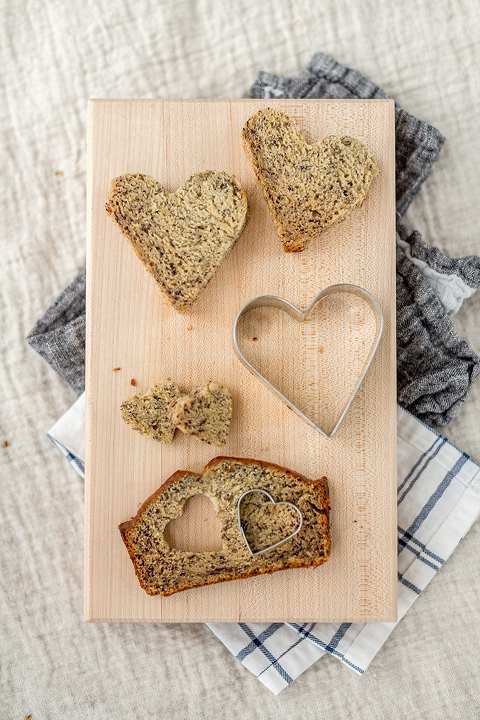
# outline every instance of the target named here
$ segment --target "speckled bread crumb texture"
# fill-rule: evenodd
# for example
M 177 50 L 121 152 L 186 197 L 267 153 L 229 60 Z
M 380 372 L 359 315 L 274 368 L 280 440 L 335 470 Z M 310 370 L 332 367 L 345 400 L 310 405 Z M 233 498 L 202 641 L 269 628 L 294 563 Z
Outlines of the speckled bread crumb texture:
M 259 111 L 248 120 L 242 131 L 243 146 L 255 172 L 257 181 L 264 193 L 275 228 L 281 239 L 286 252 L 296 252 L 304 250 L 309 241 L 331 226 L 345 219 L 365 201 L 373 179 L 378 173 L 377 163 L 368 148 L 357 139 L 347 136 L 330 136 L 312 145 L 306 143 L 296 121 L 277 109 L 267 108 Z
M 196 437 L 203 442 L 219 446 L 226 444 L 229 432 L 233 407 L 232 397 L 228 388 L 216 382 L 208 381 L 196 387 L 192 393 L 179 398 L 170 406 L 169 417 L 173 425 L 185 433 Z
M 169 418 L 169 411 L 171 406 L 180 395 L 180 388 L 172 380 L 155 384 L 143 395 L 137 394 L 129 396 L 122 402 L 120 410 L 123 420 L 135 430 L 158 441 L 171 443 L 176 429 Z
M 185 434 L 194 436 L 203 442 L 220 446 L 227 442 L 233 410 L 233 403 L 231 394 L 227 387 L 212 381 L 206 381 L 194 389 L 191 394 L 183 394 L 178 386 L 170 380 L 154 384 L 145 394 L 131 395 L 122 402 L 120 410 L 123 420 L 137 431 L 158 441 L 168 443 L 172 442 L 176 429 L 180 429 Z
M 248 459 L 220 457 L 209 462 L 201 475 L 179 470 L 155 493 L 145 501 L 134 518 L 120 525 L 119 529 L 134 566 L 141 587 L 150 595 L 169 595 L 191 588 L 298 567 L 313 567 L 325 563 L 330 553 L 329 506 L 327 478 L 311 481 L 292 471 L 270 463 Z M 207 496 L 216 506 L 224 548 L 219 551 L 195 552 L 176 549 L 170 546 L 165 539 L 165 530 L 170 521 L 181 516 L 186 502 L 191 497 L 200 494 Z M 237 516 L 238 501 L 245 492 L 254 489 L 263 489 L 271 495 L 275 503 L 290 502 L 298 508 L 303 518 L 303 525 L 298 533 L 275 548 L 269 547 L 281 532 L 290 531 L 292 518 L 270 510 L 260 518 L 262 508 L 255 501 L 241 505 L 242 523 L 249 540 L 255 547 L 270 542 L 264 553 L 252 556 L 242 538 Z
M 210 170 L 193 175 L 181 188 L 170 194 L 151 176 L 140 174 L 128 174 L 117 177 L 112 182 L 106 208 L 107 212 L 127 239 L 142 262 L 158 283 L 166 298 L 176 310 L 183 311 L 192 305 L 224 261 L 244 229 L 247 218 L 247 200 L 245 192 L 236 178 L 224 172 Z

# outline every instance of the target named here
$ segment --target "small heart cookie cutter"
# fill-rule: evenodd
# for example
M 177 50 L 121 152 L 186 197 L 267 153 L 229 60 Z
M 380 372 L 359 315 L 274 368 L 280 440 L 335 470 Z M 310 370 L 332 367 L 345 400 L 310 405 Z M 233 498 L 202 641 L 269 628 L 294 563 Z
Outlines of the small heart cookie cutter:
M 342 283 L 327 287 L 318 293 L 303 311 L 285 299 L 271 295 L 259 296 L 248 302 L 239 312 L 234 323 L 233 334 L 233 340 L 234 350 L 239 360 L 277 396 L 302 419 L 326 438 L 331 438 L 336 433 L 358 392 L 371 364 L 379 344 L 383 330 L 383 315 L 379 303 L 371 294 L 361 287 L 351 284 Z M 331 294 L 348 293 L 364 299 L 372 310 L 376 321 L 376 333 L 363 369 L 346 405 L 332 430 L 329 434 L 294 404 L 275 386 L 247 360 L 242 351 L 238 339 L 238 329 L 241 318 L 252 309 L 259 307 L 274 307 L 280 309 L 288 314 L 297 321 L 304 322 L 317 303 Z
M 253 557 L 273 549 L 283 544 L 297 535 L 301 530 L 303 523 L 303 515 L 297 506 L 292 503 L 284 501 L 275 502 L 273 498 L 268 492 L 263 489 L 257 488 L 253 488 L 243 493 L 240 497 L 237 504 L 237 515 L 238 523 L 241 535 L 248 550 Z M 246 537 L 244 529 L 241 520 L 241 514 L 240 509 L 242 500 L 251 493 L 261 493 L 267 497 L 274 505 L 287 505 L 295 510 L 299 516 L 300 522 L 298 528 L 292 533 L 283 539 L 267 547 L 257 551 L 253 551 Z

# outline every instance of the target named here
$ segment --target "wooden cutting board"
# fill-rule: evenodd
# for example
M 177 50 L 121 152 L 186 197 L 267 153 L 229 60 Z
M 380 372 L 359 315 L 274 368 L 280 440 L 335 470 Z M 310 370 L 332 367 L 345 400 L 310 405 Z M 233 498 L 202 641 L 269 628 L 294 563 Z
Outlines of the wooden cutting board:
M 271 100 L 123 101 L 91 101 L 89 107 L 87 297 L 85 620 L 91 621 L 393 621 L 396 617 L 396 426 L 394 101 L 386 100 Z M 328 476 L 331 496 L 332 555 L 327 563 L 316 569 L 300 569 L 193 589 L 164 598 L 148 596 L 140 587 L 117 526 L 135 514 L 140 504 L 178 468 L 199 472 L 217 454 L 270 461 L 301 473 L 311 479 Z M 304 422 L 247 371 L 234 354 L 231 334 L 235 318 L 242 305 L 258 295 L 277 294 L 304 309 L 320 290 L 337 282 L 361 285 L 379 301 L 385 319 L 381 343 L 363 385 L 334 438 L 327 439 Z M 180 314 L 167 305 L 157 285 L 104 210 L 111 180 L 122 173 L 152 174 L 168 191 L 174 191 L 196 172 L 208 169 L 224 170 L 236 176 L 248 194 L 249 223 L 229 257 L 189 312 Z M 264 106 L 279 106 L 296 120 L 309 143 L 331 134 L 353 136 L 364 142 L 376 157 L 380 171 L 364 204 L 345 221 L 328 230 L 301 253 L 284 253 L 241 145 L 241 127 L 252 114 Z M 227 446 L 218 449 L 178 433 L 168 446 L 134 432 L 122 420 L 118 408 L 125 397 L 168 377 L 187 391 L 208 377 L 227 385 L 233 394 L 235 410 Z M 354 371 L 348 359 L 351 337 L 331 329 L 332 355 L 319 312 L 316 320 L 293 327 L 289 316 L 273 323 L 280 338 L 270 346 L 276 357 L 266 358 L 251 336 L 252 357 L 311 409 L 317 408 L 323 389 L 333 404 Z M 193 500 L 178 542 L 208 548 L 217 541 L 214 516 L 208 502 Z

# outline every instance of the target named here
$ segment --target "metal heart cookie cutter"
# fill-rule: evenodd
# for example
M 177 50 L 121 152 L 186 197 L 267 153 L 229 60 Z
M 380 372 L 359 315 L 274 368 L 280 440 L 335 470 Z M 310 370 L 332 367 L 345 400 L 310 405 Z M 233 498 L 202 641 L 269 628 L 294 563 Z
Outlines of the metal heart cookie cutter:
M 370 293 L 358 286 L 351 284 L 337 284 L 328 287 L 318 293 L 304 310 L 300 309 L 288 301 L 279 297 L 270 295 L 256 297 L 243 306 L 236 318 L 233 330 L 233 340 L 234 350 L 239 360 L 278 397 L 302 419 L 326 438 L 331 438 L 337 431 L 358 392 L 371 364 L 379 344 L 383 330 L 383 316 L 379 303 Z M 347 402 L 341 414 L 332 430 L 328 433 L 299 408 L 248 361 L 241 350 L 238 336 L 239 324 L 242 317 L 249 311 L 259 307 L 272 307 L 282 310 L 299 322 L 305 322 L 311 312 L 320 300 L 331 294 L 347 293 L 362 298 L 370 307 L 374 315 L 376 326 L 376 333 L 361 373 Z
M 284 501 L 275 502 L 272 496 L 265 490 L 258 488 L 253 488 L 243 493 L 238 500 L 237 505 L 237 516 L 240 532 L 244 542 L 248 550 L 253 557 L 273 549 L 293 538 L 300 532 L 303 524 L 303 515 L 297 506 L 292 503 Z M 279 541 L 266 547 L 256 551 L 252 550 L 251 546 L 247 539 L 241 519 L 241 504 L 245 497 L 253 493 L 260 493 L 264 495 L 276 506 L 289 506 L 295 510 L 299 518 L 299 524 L 295 531 Z

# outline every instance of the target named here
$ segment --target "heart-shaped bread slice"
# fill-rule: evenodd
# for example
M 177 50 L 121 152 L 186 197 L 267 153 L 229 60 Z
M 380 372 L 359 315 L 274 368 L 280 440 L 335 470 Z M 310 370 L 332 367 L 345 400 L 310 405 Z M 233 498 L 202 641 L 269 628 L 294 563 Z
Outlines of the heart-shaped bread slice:
M 124 400 L 120 409 L 122 418 L 134 429 L 156 440 L 169 443 L 174 439 L 175 428 L 169 417 L 169 411 L 171 406 L 180 395 L 180 390 L 174 382 L 166 381 L 154 385 L 143 395 L 132 395 Z
M 118 177 L 113 180 L 105 209 L 126 237 L 147 269 L 158 282 L 166 297 L 176 310 L 182 311 L 192 305 L 223 262 L 243 230 L 247 217 L 247 200 L 244 190 L 234 177 L 220 171 L 206 171 L 193 175 L 181 188 L 170 194 L 151 176 L 139 174 L 129 174 Z
M 173 425 L 185 433 L 195 436 L 202 441 L 214 445 L 225 445 L 228 436 L 232 414 L 232 398 L 228 388 L 218 383 L 208 381 L 195 388 L 191 394 L 179 397 L 170 407 L 169 417 Z
M 296 122 L 284 113 L 274 108 L 267 108 L 259 111 L 248 120 L 242 131 L 243 146 L 253 166 L 258 183 L 264 192 L 275 227 L 287 252 L 303 251 L 309 241 L 323 231 L 348 217 L 366 198 L 373 178 L 378 174 L 377 164 L 371 152 L 357 139 L 346 136 L 330 136 L 312 145 L 306 143 Z

